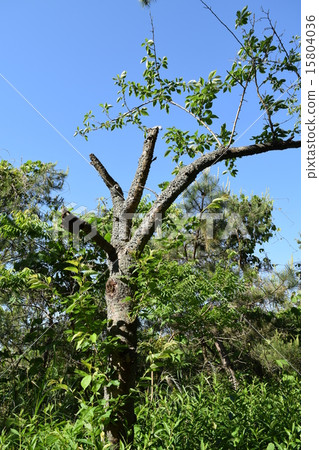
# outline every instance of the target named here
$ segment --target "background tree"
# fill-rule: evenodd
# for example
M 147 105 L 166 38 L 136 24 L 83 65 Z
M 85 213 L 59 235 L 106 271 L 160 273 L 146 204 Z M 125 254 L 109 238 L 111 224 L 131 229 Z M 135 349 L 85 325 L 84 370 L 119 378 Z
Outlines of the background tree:
M 2 404 L 2 418 L 4 424 L 13 407 L 17 415 L 20 410 L 26 410 L 32 415 L 39 407 L 39 400 L 47 396 L 47 401 L 61 401 L 61 392 L 49 393 L 48 383 L 62 379 L 73 384 L 70 380 L 70 373 L 74 374 L 74 367 L 80 364 L 78 356 L 64 334 L 72 322 L 72 314 L 65 315 L 65 296 L 77 293 L 79 288 L 73 272 L 64 269 L 71 265 L 66 261 L 73 260 L 76 256 L 90 271 L 98 268 L 101 251 L 94 249 L 90 243 L 83 242 L 81 251 L 74 248 L 71 240 L 62 236 L 61 230 L 54 220 L 63 201 L 60 195 L 62 191 L 66 173 L 56 169 L 54 164 L 28 161 L 19 167 L 14 167 L 6 161 L 0 161 L 0 177 L 2 185 L 0 200 L 1 209 L 0 220 L 0 333 Z M 77 403 L 72 396 L 64 399 L 63 406 L 66 410 L 75 412 Z M 97 313 L 99 304 L 95 306 L 94 315 L 102 315 Z M 101 275 L 101 285 L 106 283 Z M 95 283 L 95 289 L 101 287 Z M 28 387 L 33 383 L 34 389 Z
M 183 210 L 188 214 L 196 215 L 199 223 L 193 222 L 194 235 L 193 239 L 187 239 L 183 250 L 187 254 L 187 245 L 192 244 L 192 256 L 194 260 L 198 249 L 206 250 L 206 255 L 212 263 L 221 262 L 226 254 L 226 250 L 234 250 L 234 256 L 241 270 L 253 266 L 266 269 L 270 267 L 270 261 L 266 256 L 261 260 L 256 254 L 257 247 L 260 254 L 264 253 L 263 244 L 270 240 L 277 228 L 272 221 L 273 204 L 268 195 L 260 197 L 253 194 L 250 198 L 241 194 L 239 197 L 230 193 L 228 188 L 219 186 L 217 177 L 211 177 L 207 171 L 183 193 Z

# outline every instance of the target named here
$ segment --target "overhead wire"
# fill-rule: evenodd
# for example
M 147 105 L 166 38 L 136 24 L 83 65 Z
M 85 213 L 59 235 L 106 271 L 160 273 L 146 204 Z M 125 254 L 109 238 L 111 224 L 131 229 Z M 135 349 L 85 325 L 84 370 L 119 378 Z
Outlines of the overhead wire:
M 73 150 L 91 166 L 90 161 L 72 144 L 55 126 L 37 109 L 20 91 L 1 73 L 0 73 L 0 77 L 22 98 L 46 123 L 68 144 Z

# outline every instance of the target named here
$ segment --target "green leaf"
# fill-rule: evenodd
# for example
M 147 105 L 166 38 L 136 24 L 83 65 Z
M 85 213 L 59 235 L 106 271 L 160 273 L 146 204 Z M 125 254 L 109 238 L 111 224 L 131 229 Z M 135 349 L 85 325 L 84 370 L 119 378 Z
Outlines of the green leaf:
M 83 333 L 84 332 L 80 331 L 78 332 L 74 335 L 73 336 L 71 340 L 71 342 L 75 339 L 83 334 Z
M 10 433 L 16 434 L 16 435 L 20 436 L 20 434 L 16 429 L 12 428 L 10 429 Z
M 106 386 L 107 387 L 114 386 L 118 386 L 120 385 L 120 381 L 118 380 L 110 380 Z
M 94 333 L 90 336 L 90 340 L 94 343 L 96 343 L 97 339 L 97 335 L 98 334 Z
M 216 70 L 215 70 L 211 72 L 210 72 L 208 76 L 209 81 L 210 80 L 215 77 L 216 74 Z
M 108 232 L 104 235 L 104 238 L 107 242 L 111 242 L 111 238 L 112 236 L 110 232 Z
M 236 12 L 236 16 L 237 16 L 235 28 L 237 28 L 240 26 L 246 25 L 248 23 L 248 19 L 251 14 L 248 10 L 248 7 L 246 6 L 241 10 L 243 11 L 238 11 Z
M 59 383 L 55 385 L 53 389 L 55 390 L 60 389 L 67 391 L 69 391 L 69 387 L 65 384 L 61 384 Z
M 169 181 L 165 181 L 165 182 L 158 184 L 158 187 L 163 190 L 164 190 L 168 187 L 169 183 Z
M 79 261 L 75 260 L 69 260 L 65 261 L 75 266 L 79 266 Z
M 71 267 L 66 267 L 64 270 L 70 271 L 76 273 L 78 273 L 79 272 L 77 268 L 75 267 L 69 266 Z
M 82 278 L 79 276 L 78 275 L 74 275 L 72 278 L 75 280 L 80 284 L 82 283 Z
M 39 281 L 34 281 L 30 286 L 31 289 L 44 289 L 48 287 L 49 286 Z
M 275 448 L 274 444 L 273 443 L 269 443 L 266 450 L 274 450 Z
M 86 375 L 81 381 L 81 385 L 84 390 L 88 387 L 92 380 L 92 376 L 90 375 Z
M 159 369 L 159 368 L 163 366 L 163 364 L 158 362 L 157 363 L 153 363 L 150 365 L 150 369 L 151 371 L 155 371 Z
M 276 360 L 277 365 L 281 368 L 282 368 L 286 365 L 288 365 L 288 362 L 286 360 L 282 359 L 280 360 Z
M 92 364 L 85 360 L 81 360 L 81 362 L 90 372 L 92 369 Z M 85 376 L 86 374 L 84 371 L 83 375 Z

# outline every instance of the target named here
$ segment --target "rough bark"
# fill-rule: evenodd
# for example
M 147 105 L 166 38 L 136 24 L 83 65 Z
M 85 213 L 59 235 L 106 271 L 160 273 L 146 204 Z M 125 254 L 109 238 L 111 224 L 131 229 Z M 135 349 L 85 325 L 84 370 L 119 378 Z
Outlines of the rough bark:
M 91 163 L 96 170 L 99 174 L 111 193 L 111 197 L 113 206 L 113 217 L 112 238 L 111 242 L 115 247 L 119 240 L 119 234 L 120 220 L 124 199 L 125 201 L 123 191 L 121 187 L 107 171 L 100 161 L 94 154 L 90 154 Z
M 125 213 L 132 213 L 136 212 L 136 210 L 142 197 L 143 192 L 149 173 L 153 157 L 155 146 L 156 141 L 159 129 L 157 127 L 148 129 L 146 140 L 145 138 L 143 147 L 142 154 L 139 160 L 137 169 L 125 202 L 124 209 Z
M 111 271 L 110 276 L 106 284 L 106 290 L 105 295 L 108 320 L 108 325 L 107 334 L 117 338 L 117 342 L 114 347 L 110 355 L 110 364 L 113 375 L 113 379 L 118 381 L 118 385 L 110 387 L 106 392 L 105 396 L 108 403 L 120 399 L 116 406 L 110 405 L 113 409 L 110 423 L 107 429 L 107 434 L 108 442 L 112 444 L 113 448 L 118 448 L 121 438 L 127 442 L 132 442 L 134 437 L 133 432 L 136 419 L 134 411 L 134 400 L 131 394 L 130 390 L 135 387 L 136 377 L 136 363 L 137 357 L 136 353 L 137 339 L 137 319 L 132 317 L 132 301 L 134 293 L 129 283 L 131 272 L 132 260 L 126 255 L 119 255 L 119 264 L 117 269 Z
M 111 386 L 105 390 L 105 398 L 112 409 L 111 420 L 106 429 L 107 439 L 114 449 L 118 449 L 120 441 L 132 442 L 135 419 L 134 400 L 130 391 L 135 387 L 136 373 L 137 319 L 132 316 L 134 292 L 131 285 L 133 261 L 132 256 L 125 248 L 130 238 L 132 217 L 140 202 L 153 158 L 154 150 L 158 132 L 158 127 L 148 129 L 142 152 L 134 178 L 126 200 L 120 185 L 108 172 L 100 161 L 94 154 L 90 154 L 91 163 L 98 173 L 110 191 L 113 205 L 113 222 L 111 243 L 107 242 L 92 225 L 72 214 L 63 207 L 62 212 L 62 227 L 69 232 L 78 236 L 80 230 L 106 252 L 108 258 L 110 275 L 106 285 L 105 297 L 108 322 L 107 334 L 118 339 L 111 352 L 109 361 L 113 379 L 119 383 Z

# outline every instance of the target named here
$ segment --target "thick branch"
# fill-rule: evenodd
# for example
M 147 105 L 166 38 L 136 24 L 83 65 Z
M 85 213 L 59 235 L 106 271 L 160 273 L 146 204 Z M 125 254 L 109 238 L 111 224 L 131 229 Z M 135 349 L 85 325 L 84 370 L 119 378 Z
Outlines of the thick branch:
M 156 222 L 160 220 L 166 211 L 183 191 L 194 181 L 198 174 L 208 167 L 225 160 L 264 153 L 269 151 L 284 150 L 290 148 L 299 148 L 301 145 L 301 141 L 296 141 L 288 140 L 283 142 L 272 143 L 254 144 L 242 147 L 220 148 L 214 152 L 208 153 L 200 157 L 188 165 L 182 168 L 166 189 L 157 198 L 148 214 L 146 215 L 141 224 L 127 245 L 127 251 L 140 253 L 148 241 L 153 234 Z
M 145 139 L 141 156 L 139 159 L 138 166 L 124 205 L 124 209 L 125 213 L 133 213 L 135 212 L 140 201 L 143 193 L 144 186 L 148 177 L 153 157 L 156 140 L 158 135 L 159 127 L 154 127 L 147 130 L 147 135 Z
M 63 207 L 62 210 L 62 221 L 61 226 L 67 231 L 75 235 L 78 235 L 80 230 L 81 230 L 94 242 L 103 250 L 106 252 L 112 262 L 115 262 L 117 259 L 117 253 L 114 247 L 101 236 L 98 232 L 96 228 L 82 219 L 79 218 L 71 213 Z
M 222 366 L 226 372 L 228 374 L 234 390 L 238 390 L 239 384 L 234 371 L 229 357 L 224 345 L 222 341 L 216 339 L 215 344 L 215 346 L 218 352 L 221 362 Z
M 97 171 L 108 188 L 109 188 L 111 195 L 113 207 L 113 220 L 112 239 L 112 243 L 118 239 L 119 235 L 119 219 L 122 212 L 122 207 L 124 203 L 124 195 L 122 190 L 120 186 L 107 171 L 103 165 L 99 160 L 94 154 L 90 154 L 91 163 Z
M 114 207 L 121 206 L 124 200 L 124 195 L 122 190 L 120 186 L 107 171 L 103 165 L 99 160 L 94 154 L 90 154 L 91 163 L 97 171 L 106 185 L 110 189 L 113 205 Z

